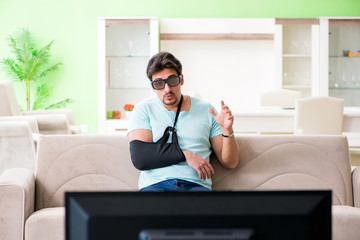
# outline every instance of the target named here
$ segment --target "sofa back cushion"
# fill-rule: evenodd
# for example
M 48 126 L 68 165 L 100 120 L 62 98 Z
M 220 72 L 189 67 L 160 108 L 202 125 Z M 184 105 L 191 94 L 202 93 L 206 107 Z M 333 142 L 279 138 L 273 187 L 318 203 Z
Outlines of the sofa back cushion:
M 12 82 L 7 80 L 3 80 L 1 81 L 0 82 L 0 103 L 1 101 L 0 108 L 0 116 L 14 116 L 21 115 L 20 109 L 17 100 L 14 88 Z
M 265 135 L 244 135 L 235 137 L 240 149 L 239 158 L 239 165 L 234 169 L 227 169 L 222 167 L 213 154 L 210 160 L 216 171 L 212 178 L 213 182 L 213 190 L 294 190 L 331 189 L 333 193 L 333 204 L 340 205 L 353 205 L 351 181 L 351 171 L 347 139 L 342 136 L 311 136 L 275 135 L 271 136 Z M 69 191 L 133 191 L 138 189 L 138 183 L 139 171 L 133 167 L 130 157 L 128 140 L 126 136 L 110 135 L 42 135 L 39 140 L 38 147 L 36 182 L 36 209 L 64 206 L 64 192 Z
M 111 136 L 97 135 L 44 135 L 39 138 L 38 149 L 36 179 L 36 209 L 40 209 L 48 207 L 53 207 L 64 206 L 64 193 L 67 191 L 130 191 L 138 189 L 138 184 L 139 171 L 134 168 L 130 159 L 129 148 L 127 137 L 115 135 Z
M 294 190 L 331 189 L 333 192 L 333 204 L 338 205 L 353 205 L 351 175 L 351 170 L 348 147 L 348 143 L 346 137 L 340 136 L 302 135 L 304 136 L 284 135 L 255 135 L 251 136 L 237 136 L 236 140 L 240 148 L 239 163 L 235 169 L 224 169 L 213 155 L 211 161 L 215 169 L 215 174 L 213 177 L 213 190 Z

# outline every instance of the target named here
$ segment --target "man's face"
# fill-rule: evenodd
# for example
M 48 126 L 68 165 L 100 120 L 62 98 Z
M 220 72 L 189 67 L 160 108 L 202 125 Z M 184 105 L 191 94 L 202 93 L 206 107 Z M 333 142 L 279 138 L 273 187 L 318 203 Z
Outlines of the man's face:
M 166 83 L 164 88 L 159 90 L 157 90 L 153 89 L 153 90 L 157 95 L 164 105 L 166 107 L 170 107 L 176 104 L 180 100 L 181 94 L 181 87 L 183 84 L 183 79 L 181 79 L 181 81 L 179 85 L 172 87 L 171 87 Z M 171 76 L 178 76 L 177 72 L 173 69 L 169 68 L 162 70 L 153 74 L 152 79 L 152 81 L 163 79 L 163 80 L 167 79 Z

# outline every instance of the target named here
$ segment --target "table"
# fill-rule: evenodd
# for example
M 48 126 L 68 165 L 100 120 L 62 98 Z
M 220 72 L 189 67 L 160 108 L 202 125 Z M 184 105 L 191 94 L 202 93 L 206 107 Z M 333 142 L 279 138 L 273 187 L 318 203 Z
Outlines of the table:
M 294 121 L 295 109 L 288 109 L 276 108 L 268 107 L 270 108 L 245 109 L 237 113 L 233 113 L 234 117 L 234 123 L 233 127 L 235 132 L 238 133 L 293 133 L 294 129 Z M 344 110 L 343 131 L 345 135 L 349 136 L 349 146 L 356 146 L 360 147 L 360 108 L 352 107 L 346 108 L 345 106 Z

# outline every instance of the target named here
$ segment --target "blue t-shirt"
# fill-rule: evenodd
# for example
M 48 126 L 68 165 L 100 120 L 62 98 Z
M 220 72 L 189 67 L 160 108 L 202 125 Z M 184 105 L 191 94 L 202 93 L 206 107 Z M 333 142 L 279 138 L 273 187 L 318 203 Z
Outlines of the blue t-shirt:
M 180 112 L 176 126 L 177 134 L 180 147 L 183 151 L 189 151 L 203 158 L 209 162 L 210 158 L 211 150 L 210 138 L 214 137 L 222 133 L 221 127 L 217 123 L 207 108 L 212 107 L 216 111 L 210 104 L 190 96 L 191 104 L 189 112 L 185 111 Z M 167 110 L 157 96 L 150 99 L 142 101 L 136 105 L 133 111 L 129 125 L 128 132 L 138 129 L 147 129 L 152 131 L 153 141 L 154 142 L 161 138 L 167 126 L 173 126 L 175 118 L 176 112 Z M 199 179 L 198 173 L 185 162 L 181 162 L 170 166 L 150 170 L 142 171 L 139 180 L 139 187 L 140 189 L 165 180 L 177 178 L 200 184 L 205 187 L 211 189 L 211 179 L 203 180 Z

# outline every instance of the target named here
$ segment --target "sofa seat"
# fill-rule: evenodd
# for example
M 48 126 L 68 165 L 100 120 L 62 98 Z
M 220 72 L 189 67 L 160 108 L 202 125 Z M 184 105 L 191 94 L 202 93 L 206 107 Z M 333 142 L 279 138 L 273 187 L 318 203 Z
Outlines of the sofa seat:
M 53 240 L 65 240 L 65 207 L 55 207 L 53 208 L 45 208 L 35 212 L 26 222 L 25 227 L 25 232 L 26 240 L 50 239 Z
M 360 208 L 355 208 L 351 206 L 347 206 L 333 205 L 332 208 L 332 236 L 333 239 L 359 240 L 360 236 L 359 234 L 360 228 Z

